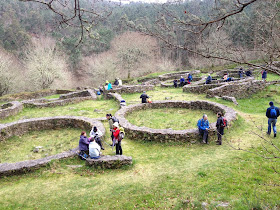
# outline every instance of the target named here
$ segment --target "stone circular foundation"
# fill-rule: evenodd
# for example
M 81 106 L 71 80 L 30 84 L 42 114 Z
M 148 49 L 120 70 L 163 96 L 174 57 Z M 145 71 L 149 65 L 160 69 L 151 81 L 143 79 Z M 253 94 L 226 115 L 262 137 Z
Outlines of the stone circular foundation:
M 85 130 L 89 132 L 93 126 L 97 126 L 104 135 L 105 133 L 105 128 L 101 122 L 93 119 L 82 117 L 60 116 L 62 117 L 50 117 L 30 119 L 26 120 L 22 120 L 6 124 L 0 124 L 0 141 L 3 141 L 13 136 L 18 135 L 22 135 L 28 132 L 33 131 L 50 130 L 58 128 L 68 128 L 66 127 L 75 128 L 80 128 L 81 130 Z M 35 160 L 31 160 L 23 161 L 15 163 L 6 163 L 0 164 L 0 175 L 7 175 L 17 173 L 21 173 L 44 166 L 52 160 L 65 158 L 74 156 L 78 153 L 78 148 L 77 148 L 44 158 Z M 79 136 L 77 136 L 77 146 L 79 142 Z
M 15 115 L 23 109 L 23 107 L 22 103 L 21 103 L 17 101 L 12 101 L 14 102 L 11 102 L 1 105 L 0 114 L 0 119 L 3 119 L 13 115 Z
M 170 129 L 155 129 L 144 127 L 140 127 L 133 125 L 126 119 L 126 115 L 134 111 L 149 109 L 166 108 L 171 108 L 194 109 L 201 109 L 201 115 L 203 114 L 203 110 L 210 110 L 215 113 L 220 112 L 224 113 L 225 118 L 228 120 L 228 124 L 230 125 L 232 121 L 236 120 L 237 116 L 236 112 L 232 109 L 226 106 L 217 103 L 205 101 L 156 101 L 149 104 L 140 104 L 132 105 L 125 107 L 118 111 L 115 115 L 119 120 L 121 126 L 125 129 L 126 135 L 133 139 L 135 138 L 144 140 L 160 142 L 195 142 L 201 138 L 199 134 L 198 129 L 176 130 Z M 216 122 L 211 123 L 209 133 L 211 137 L 215 132 L 215 128 Z M 197 121 L 202 117 L 199 115 Z

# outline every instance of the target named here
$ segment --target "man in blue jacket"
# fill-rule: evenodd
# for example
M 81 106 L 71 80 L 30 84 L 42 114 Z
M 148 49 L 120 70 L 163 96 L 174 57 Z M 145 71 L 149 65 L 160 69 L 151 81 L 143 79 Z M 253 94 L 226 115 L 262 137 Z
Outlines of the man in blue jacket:
M 185 84 L 185 80 L 181 75 L 180 81 L 180 85 L 182 88 Z
M 276 124 L 278 116 L 280 115 L 279 108 L 274 106 L 273 102 L 272 101 L 268 104 L 271 106 L 267 109 L 266 114 L 266 115 L 268 119 L 268 130 L 267 134 L 270 135 L 271 133 L 271 126 L 272 124 L 274 135 L 275 138 L 276 136 L 276 132 L 277 134 L 276 128 Z
M 210 128 L 208 119 L 206 114 L 204 114 L 202 119 L 198 120 L 197 127 L 198 125 L 199 132 L 201 136 L 202 134 L 203 139 L 203 143 L 206 144 L 208 143 L 208 132 L 209 128 Z
M 212 80 L 212 78 L 210 74 L 208 74 L 208 76 L 206 80 L 206 84 L 211 84 Z

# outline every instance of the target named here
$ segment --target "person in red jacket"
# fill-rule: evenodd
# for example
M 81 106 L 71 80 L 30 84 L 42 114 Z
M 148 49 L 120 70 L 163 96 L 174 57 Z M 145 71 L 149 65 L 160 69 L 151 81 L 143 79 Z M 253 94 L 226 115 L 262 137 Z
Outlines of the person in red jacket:
M 116 147 L 116 155 L 122 155 L 122 152 L 121 141 L 119 141 L 119 136 L 120 132 L 119 125 L 116 121 L 113 125 L 114 129 L 113 127 L 113 134 L 114 138 L 113 141 L 113 145 L 117 146 Z

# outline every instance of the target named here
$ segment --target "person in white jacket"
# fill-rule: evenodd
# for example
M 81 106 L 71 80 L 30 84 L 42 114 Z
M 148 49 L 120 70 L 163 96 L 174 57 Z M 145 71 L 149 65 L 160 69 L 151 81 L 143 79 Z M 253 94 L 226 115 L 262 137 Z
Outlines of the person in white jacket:
M 90 133 L 90 137 L 94 138 L 97 144 L 99 144 L 102 150 L 104 150 L 104 149 L 102 145 L 101 138 L 103 134 L 102 133 L 96 126 L 93 126 L 93 127 Z
M 91 159 L 96 159 L 100 158 L 101 152 L 100 153 L 101 148 L 97 143 L 94 138 L 92 138 L 90 139 L 89 150 L 89 155 Z

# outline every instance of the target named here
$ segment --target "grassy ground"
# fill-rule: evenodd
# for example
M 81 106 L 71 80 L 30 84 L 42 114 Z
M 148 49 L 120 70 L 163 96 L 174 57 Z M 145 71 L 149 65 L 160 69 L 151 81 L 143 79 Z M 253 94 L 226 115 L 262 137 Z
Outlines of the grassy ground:
M 94 101 L 90 100 L 87 100 L 76 104 L 72 104 L 64 106 L 60 106 L 53 108 L 24 108 L 21 112 L 14 116 L 9 117 L 3 120 L 0 120 L 0 123 L 6 123 L 22 119 L 36 118 L 40 117 L 57 116 L 82 116 L 92 118 L 96 118 L 105 117 L 106 113 L 110 113 L 114 114 L 118 109 L 118 107 L 117 103 L 113 100 L 105 100 L 107 101 L 101 100 Z
M 7 162 L 14 162 L 26 160 L 42 158 L 51 155 L 57 154 L 61 152 L 69 150 L 77 147 L 77 140 L 79 140 L 79 136 L 82 130 L 78 129 L 60 129 L 58 130 L 48 130 L 37 132 L 31 132 L 22 136 L 15 136 L 5 141 L 0 142 L 0 163 Z M 43 146 L 39 153 L 34 153 L 33 151 L 36 146 Z
M 54 161 L 46 167 L 31 173 L 0 178 L 0 209 L 13 209 L 17 208 L 26 209 L 133 209 L 137 208 L 150 209 L 202 209 L 202 203 L 206 201 L 208 209 L 216 209 L 221 202 L 229 202 L 229 209 L 266 209 L 279 208 L 280 200 L 279 174 L 275 173 L 272 167 L 279 171 L 280 167 L 279 161 L 270 162 L 248 152 L 235 150 L 230 146 L 238 146 L 251 151 L 256 151 L 250 146 L 260 149 L 260 138 L 251 132 L 256 132 L 265 137 L 266 119 L 264 113 L 270 100 L 280 101 L 279 86 L 273 86 L 249 99 L 238 100 L 239 106 L 229 102 L 217 99 L 210 99 L 232 107 L 238 112 L 239 116 L 231 129 L 226 131 L 223 146 L 216 146 L 213 142 L 209 145 L 193 144 L 165 144 L 149 142 L 144 142 L 139 139 L 124 139 L 123 144 L 124 155 L 133 156 L 133 165 L 115 170 L 97 170 L 85 166 L 83 161 L 76 158 L 58 161 Z M 181 89 L 162 89 L 158 88 L 147 93 L 153 96 L 152 100 L 164 100 L 166 96 L 176 100 L 188 100 L 205 99 L 204 95 L 184 94 Z M 122 96 L 131 104 L 140 102 L 139 94 L 128 94 Z M 280 136 L 276 138 L 266 137 L 280 147 Z M 105 144 L 105 154 L 112 154 L 111 148 Z M 82 165 L 82 168 L 72 168 L 68 165 Z M 110 142 L 109 133 L 107 129 L 106 143 Z M 254 124 L 255 122 L 259 127 L 263 126 L 264 130 L 260 131 Z M 107 123 L 103 124 L 108 127 Z
M 185 110 L 174 108 L 165 108 L 163 109 L 151 109 L 138 111 L 128 114 L 127 119 L 133 124 L 141 127 L 143 126 L 156 129 L 166 129 L 171 128 L 175 130 L 181 130 L 194 128 L 198 127 L 196 125 L 199 118 L 202 118 L 203 113 L 208 115 L 209 123 L 215 122 L 217 117 L 213 112 L 206 110 L 195 110 L 185 109 Z

